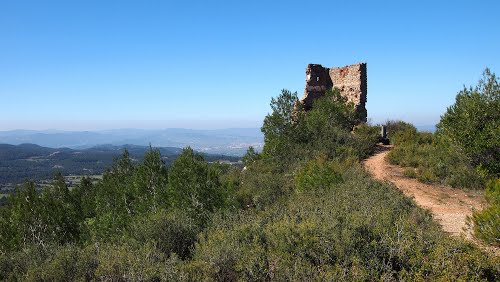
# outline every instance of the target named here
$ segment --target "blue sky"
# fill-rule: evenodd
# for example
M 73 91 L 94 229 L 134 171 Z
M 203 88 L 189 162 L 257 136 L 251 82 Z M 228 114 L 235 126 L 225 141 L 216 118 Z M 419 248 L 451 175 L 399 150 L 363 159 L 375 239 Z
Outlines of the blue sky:
M 164 128 L 171 127 L 204 128 L 259 127 L 269 108 L 269 101 L 285 87 L 302 95 L 305 82 L 304 70 L 308 63 L 319 63 L 329 67 L 367 61 L 368 75 L 368 113 L 370 121 L 377 123 L 389 119 L 402 119 L 418 125 L 436 124 L 463 85 L 475 85 L 486 66 L 498 73 L 500 60 L 499 1 L 216 1 L 77 1 L 42 1 L 2 0 L 0 7 L 0 131 L 18 128 L 81 130 L 112 128 Z

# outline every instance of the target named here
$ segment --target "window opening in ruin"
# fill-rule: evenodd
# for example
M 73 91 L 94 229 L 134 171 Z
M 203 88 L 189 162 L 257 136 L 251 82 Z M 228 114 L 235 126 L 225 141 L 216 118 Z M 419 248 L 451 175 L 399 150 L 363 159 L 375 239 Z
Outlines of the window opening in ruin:
M 317 79 L 318 82 L 320 78 L 319 77 L 315 78 Z

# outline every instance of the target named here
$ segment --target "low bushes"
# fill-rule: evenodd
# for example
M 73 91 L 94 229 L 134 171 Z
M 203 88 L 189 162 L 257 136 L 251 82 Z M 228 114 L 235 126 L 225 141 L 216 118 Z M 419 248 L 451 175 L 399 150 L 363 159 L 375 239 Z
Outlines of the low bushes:
M 466 242 L 449 238 L 441 232 L 428 213 L 415 206 L 413 202 L 389 185 L 375 182 L 366 175 L 359 166 L 340 166 L 335 162 L 318 160 L 311 163 L 298 174 L 296 183 L 299 193 L 290 196 L 288 200 L 273 204 L 264 210 L 249 210 L 216 219 L 205 235 L 201 236 L 188 267 L 199 279 L 203 277 L 219 281 L 249 280 L 256 281 L 269 280 L 288 281 L 307 280 L 311 281 L 338 280 L 420 280 L 458 279 L 471 280 L 494 280 L 499 278 L 498 260 L 487 256 Z
M 126 152 L 95 186 L 89 180 L 70 192 L 61 182 L 41 198 L 30 184 L 19 191 L 10 204 L 0 210 L 0 280 L 51 281 L 266 281 L 438 280 L 498 281 L 500 277 L 500 259 L 491 257 L 464 241 L 447 237 L 433 221 L 429 213 L 419 208 L 394 187 L 372 180 L 358 162 L 372 152 L 378 137 L 377 129 L 368 125 L 357 126 L 353 108 L 335 91 L 316 101 L 309 113 L 297 112 L 297 95 L 284 90 L 281 96 L 272 102 L 273 113 L 266 117 L 263 128 L 266 142 L 262 154 L 250 149 L 244 159 L 246 169 L 242 170 L 219 164 L 210 164 L 189 148 L 167 169 L 158 151 L 150 149 L 142 163 L 135 165 Z M 436 155 L 431 146 L 436 143 L 404 123 L 394 124 L 400 133 L 400 161 L 423 152 L 428 156 Z M 47 207 L 65 207 L 60 214 Z M 54 230 L 49 237 L 40 236 L 46 230 Z M 67 213 L 74 221 L 61 221 Z M 416 157 L 413 163 L 419 166 L 422 160 Z M 74 232 L 64 233 L 64 225 Z M 409 140 L 419 140 L 414 147 Z M 68 238 L 61 237 L 57 234 L 68 234 Z
M 457 147 L 451 144 L 447 143 L 430 133 L 424 132 L 418 132 L 413 128 L 409 128 L 394 134 L 391 140 L 396 146 L 387 156 L 390 163 L 399 165 L 405 167 L 415 168 L 413 176 L 418 179 L 424 182 L 435 182 L 457 187 L 475 189 L 483 189 L 486 179 L 485 175 L 475 169 Z
M 473 214 L 474 230 L 476 236 L 493 245 L 500 247 L 500 178 L 496 179 L 488 182 L 486 192 L 486 199 L 489 205 L 489 206 L 482 210 Z

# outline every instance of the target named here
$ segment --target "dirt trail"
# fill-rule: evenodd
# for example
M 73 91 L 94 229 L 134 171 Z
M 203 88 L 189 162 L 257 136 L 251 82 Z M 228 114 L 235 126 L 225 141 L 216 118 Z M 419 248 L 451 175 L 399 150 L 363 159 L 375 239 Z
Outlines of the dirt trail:
M 485 204 L 483 194 L 479 191 L 465 191 L 441 185 L 422 183 L 415 179 L 404 177 L 402 168 L 388 163 L 385 158 L 392 146 L 379 146 L 377 153 L 364 162 L 366 169 L 372 174 L 375 179 L 383 181 L 388 181 L 392 183 L 397 187 L 406 195 L 414 198 L 418 205 L 431 211 L 436 221 L 442 226 L 443 230 L 454 236 L 459 236 L 463 234 L 466 238 L 477 243 L 472 236 L 471 230 L 467 227 L 466 218 L 472 214 L 473 209 L 480 210 Z M 495 250 L 488 249 L 498 254 L 498 248 Z

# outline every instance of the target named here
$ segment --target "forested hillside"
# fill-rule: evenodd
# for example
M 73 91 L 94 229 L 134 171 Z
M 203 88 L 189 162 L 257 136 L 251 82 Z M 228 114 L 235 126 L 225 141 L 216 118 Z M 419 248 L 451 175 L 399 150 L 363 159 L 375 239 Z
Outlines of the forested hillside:
M 119 157 L 124 149 L 128 150 L 131 158 L 135 161 L 141 160 L 149 147 L 145 146 L 129 145 L 118 146 L 108 145 L 101 145 L 90 148 L 77 150 L 68 148 L 51 148 L 43 147 L 33 144 L 24 144 L 18 145 L 0 144 L 0 188 L 4 185 L 8 183 L 16 184 L 21 183 L 29 179 L 34 181 L 46 179 L 50 179 L 56 172 L 60 172 L 65 175 L 83 175 L 102 174 L 106 168 L 111 166 L 114 158 Z M 178 156 L 182 153 L 182 149 L 173 147 L 161 147 L 159 150 L 162 156 L 162 160 L 168 165 Z M 232 157 L 228 156 L 207 154 L 206 157 L 208 161 L 223 160 L 234 161 L 238 161 L 239 157 Z
M 90 281 L 295 281 L 428 280 L 498 281 L 500 277 L 500 259 L 483 252 L 470 243 L 444 234 L 429 214 L 389 184 L 375 181 L 363 170 L 359 162 L 372 153 L 378 140 L 378 127 L 360 123 L 352 106 L 336 91 L 328 92 L 325 97 L 316 100 L 309 112 L 302 111 L 296 93 L 285 90 L 270 102 L 272 112 L 266 116 L 262 128 L 266 141 L 261 154 L 250 148 L 244 157 L 245 169 L 217 163 L 209 163 L 189 147 L 167 168 L 158 150 L 148 150 L 140 163 L 132 162 L 129 152 L 125 151 L 104 174 L 102 182 L 95 184 L 84 179 L 79 186 L 70 191 L 59 176 L 51 188 L 37 194 L 32 183 L 25 183 L 9 200 L 9 205 L 0 209 L 0 280 L 51 281 L 85 280 Z

